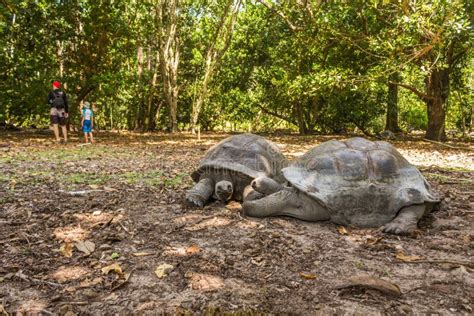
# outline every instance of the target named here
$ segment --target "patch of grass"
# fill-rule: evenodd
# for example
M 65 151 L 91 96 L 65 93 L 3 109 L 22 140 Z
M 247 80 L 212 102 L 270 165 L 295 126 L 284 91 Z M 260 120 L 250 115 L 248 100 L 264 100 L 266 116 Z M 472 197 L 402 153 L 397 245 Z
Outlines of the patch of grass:
M 57 163 L 59 164 L 69 162 L 82 161 L 88 159 L 97 159 L 103 156 L 114 157 L 123 157 L 125 154 L 112 147 L 92 145 L 94 146 L 72 147 L 65 147 L 61 148 L 53 147 L 49 149 L 33 151 L 26 153 L 16 154 L 13 158 L 14 160 L 29 161 L 37 160 Z M 130 156 L 134 153 L 126 153 L 125 156 Z
M 152 186 L 159 185 L 163 183 L 162 177 L 164 173 L 158 170 L 154 170 L 152 171 L 138 172 L 134 171 L 128 172 L 123 173 L 117 176 L 118 179 L 125 182 L 130 184 L 143 183 L 147 185 Z
M 82 185 L 83 184 L 94 184 L 99 185 L 104 184 L 111 180 L 112 178 L 110 175 L 90 173 L 83 172 L 81 173 L 77 173 L 61 175 L 60 178 L 61 182 L 68 184 Z
M 129 184 L 134 184 L 140 181 L 140 174 L 136 172 L 126 172 L 122 174 L 118 177 L 123 181 L 124 181 Z
M 188 176 L 188 173 L 180 173 L 176 175 L 171 177 L 165 176 L 163 172 L 159 170 L 148 170 L 150 171 L 138 172 L 134 171 L 128 172 L 123 173 L 116 176 L 117 180 L 123 181 L 129 184 L 133 184 L 140 183 L 144 184 L 148 186 L 157 186 L 162 185 L 173 188 L 181 185 L 185 181 Z
M 474 184 L 474 181 L 469 179 L 458 178 L 454 178 L 439 174 L 433 173 L 425 173 L 428 179 L 436 181 L 442 184 L 450 183 L 463 184 Z
M 181 173 L 172 178 L 168 178 L 164 179 L 164 185 L 167 187 L 171 187 L 173 188 L 179 186 L 183 183 L 185 179 L 188 175 L 185 173 Z
M 13 158 L 8 156 L 2 156 L 4 157 L 0 157 L 0 164 L 11 164 L 13 162 Z
M 0 174 L 0 182 L 9 182 L 11 178 L 8 174 Z
M 384 276 L 388 278 L 392 278 L 392 275 L 388 269 L 384 269 L 383 274 Z
M 437 170 L 445 172 L 462 172 L 460 173 L 469 172 L 474 172 L 474 170 L 462 167 L 444 167 L 438 166 L 434 167 L 424 166 L 420 166 L 419 169 L 423 172 L 431 170 Z
M 15 201 L 14 194 L 14 190 L 10 189 L 7 189 L 6 192 L 1 192 L 4 194 L 1 194 L 0 199 L 0 205 L 8 203 L 12 203 Z
M 355 266 L 359 269 L 362 270 L 366 270 L 366 266 L 364 262 L 360 261 L 356 261 L 358 262 L 355 262 Z

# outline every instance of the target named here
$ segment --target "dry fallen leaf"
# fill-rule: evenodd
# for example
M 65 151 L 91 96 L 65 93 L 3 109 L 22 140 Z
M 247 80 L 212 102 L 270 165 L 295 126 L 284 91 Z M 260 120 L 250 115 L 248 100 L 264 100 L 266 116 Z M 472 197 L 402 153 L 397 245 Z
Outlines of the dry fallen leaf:
M 88 279 L 81 281 L 79 287 L 84 288 L 94 286 L 102 283 L 103 281 L 104 280 L 100 277 L 97 277 L 92 280 Z
M 56 239 L 66 242 L 76 242 L 84 240 L 89 234 L 89 231 L 87 231 L 83 229 L 79 226 L 75 227 L 60 227 L 55 229 L 53 233 Z
M 399 252 L 397 253 L 396 253 L 395 257 L 400 260 L 407 262 L 412 262 L 417 261 L 423 259 L 422 257 L 418 256 L 414 255 L 416 256 L 405 255 L 405 253 L 403 252 Z
M 234 211 L 238 212 L 242 210 L 242 208 L 241 203 L 235 202 L 237 201 L 230 201 L 226 206 L 226 208 L 232 211 Z
M 107 274 L 112 271 L 116 273 L 121 277 L 123 276 L 123 272 L 119 264 L 117 263 L 115 263 L 108 266 L 102 268 L 101 270 L 103 274 Z
M 2 315 L 9 316 L 8 312 L 7 312 L 2 304 L 0 304 L 0 315 Z
M 15 314 L 13 315 L 40 315 L 45 313 L 45 311 L 49 304 L 46 300 L 42 299 L 35 298 L 31 298 L 29 299 L 25 299 L 19 303 L 19 306 L 14 310 Z
M 169 272 L 175 267 L 172 265 L 168 264 L 164 263 L 166 264 L 162 264 L 156 268 L 155 273 L 156 274 L 158 278 L 162 278 L 166 276 L 168 272 Z
M 360 276 L 354 276 L 349 279 L 349 283 L 336 287 L 339 289 L 354 287 L 374 289 L 386 294 L 396 296 L 401 296 L 401 291 L 398 285 L 394 283 L 374 277 L 362 275 Z
M 122 277 L 119 279 L 115 281 L 114 282 L 114 286 L 113 284 L 112 290 L 114 290 L 122 286 L 128 282 L 133 271 L 132 272 L 124 273 Z
M 68 258 L 72 257 L 73 249 L 73 244 L 71 243 L 67 243 L 62 244 L 59 251 L 64 256 Z
M 264 265 L 267 262 L 262 258 L 264 257 L 258 256 L 253 258 L 252 258 L 250 262 L 255 265 L 260 267 Z
M 180 225 L 184 224 L 188 224 L 192 222 L 195 222 L 199 220 L 203 219 L 203 215 L 197 214 L 189 214 L 173 219 L 173 222 Z
M 78 250 L 84 253 L 85 253 L 86 256 L 89 256 L 95 249 L 95 245 L 93 242 L 87 241 L 80 241 L 76 243 L 75 246 Z
M 214 291 L 221 288 L 225 285 L 223 279 L 217 276 L 189 272 L 184 276 L 191 279 L 191 287 L 196 290 L 201 290 L 199 291 L 207 292 Z
M 185 256 L 186 254 L 186 249 L 183 247 L 165 247 L 163 254 L 166 256 Z
M 243 229 L 259 229 L 264 227 L 263 225 L 254 221 L 246 219 L 243 220 L 245 221 L 241 221 L 236 224 L 237 227 Z
M 210 219 L 208 219 L 203 221 L 185 228 L 186 230 L 191 231 L 196 231 L 211 227 L 220 227 L 225 226 L 230 224 L 231 222 L 229 219 L 221 217 L 214 217 Z
M 133 253 L 133 256 L 137 257 L 148 256 L 153 255 L 156 253 L 150 252 L 136 252 L 138 253 Z
M 341 226 L 340 225 L 337 229 L 340 234 L 343 235 L 349 235 L 349 234 L 345 227 Z
M 52 272 L 51 276 L 60 283 L 79 279 L 88 274 L 89 274 L 89 271 L 85 268 L 79 266 L 75 266 L 67 267 L 63 266 L 56 270 L 53 274 Z
M 366 244 L 370 245 L 374 245 L 381 241 L 384 238 L 380 237 L 368 236 L 365 242 Z
M 189 247 L 186 250 L 186 254 L 191 255 L 193 255 L 201 252 L 201 248 L 197 245 L 193 245 Z
M 104 190 L 108 192 L 114 192 L 119 190 L 116 189 L 111 187 L 105 186 L 104 185 Z
M 317 277 L 317 275 L 316 274 L 301 272 L 300 273 L 299 272 L 300 276 L 306 279 L 316 279 Z

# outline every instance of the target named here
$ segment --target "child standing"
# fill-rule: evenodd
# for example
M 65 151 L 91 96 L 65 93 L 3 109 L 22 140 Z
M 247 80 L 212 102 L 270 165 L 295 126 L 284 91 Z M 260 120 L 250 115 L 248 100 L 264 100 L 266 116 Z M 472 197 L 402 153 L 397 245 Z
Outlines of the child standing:
M 93 137 L 92 131 L 93 125 L 93 112 L 90 108 L 90 103 L 86 101 L 85 103 L 84 101 L 84 105 L 82 113 L 82 120 L 81 124 L 83 133 L 84 131 L 85 139 L 85 143 L 88 143 L 88 136 L 90 136 L 90 140 L 92 144 L 94 142 Z

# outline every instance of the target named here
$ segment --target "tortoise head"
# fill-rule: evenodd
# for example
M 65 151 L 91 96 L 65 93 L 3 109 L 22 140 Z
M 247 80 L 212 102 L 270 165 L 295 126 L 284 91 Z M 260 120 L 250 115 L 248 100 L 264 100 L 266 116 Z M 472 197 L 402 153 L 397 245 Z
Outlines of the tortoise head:
M 218 200 L 224 202 L 230 200 L 233 194 L 233 186 L 232 182 L 226 180 L 222 180 L 218 182 L 217 182 L 215 186 L 215 194 Z

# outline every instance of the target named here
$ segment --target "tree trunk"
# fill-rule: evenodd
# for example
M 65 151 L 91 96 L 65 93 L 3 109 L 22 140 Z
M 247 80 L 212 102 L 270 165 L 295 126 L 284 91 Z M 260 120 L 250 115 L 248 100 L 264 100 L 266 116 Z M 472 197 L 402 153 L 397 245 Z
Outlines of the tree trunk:
M 137 71 L 138 81 L 140 81 L 143 70 L 143 50 L 142 46 L 139 46 L 137 50 Z
M 161 22 L 160 51 L 160 63 L 163 85 L 164 98 L 169 109 L 170 119 L 170 132 L 178 132 L 177 115 L 177 104 L 179 88 L 177 84 L 178 67 L 180 55 L 179 48 L 179 40 L 177 32 L 178 23 L 177 12 L 177 0 L 162 0 L 157 7 L 157 14 Z
M 202 105 L 207 94 L 207 86 L 212 72 L 211 63 L 211 58 L 209 53 L 207 59 L 206 64 L 206 68 L 205 72 L 200 91 L 195 102 L 194 101 L 192 106 L 191 123 L 191 128 L 192 134 L 195 134 L 198 120 Z
M 221 61 L 225 53 L 228 49 L 230 45 L 233 33 L 233 29 L 236 22 L 241 3 L 241 0 L 237 0 L 232 7 L 234 0 L 228 0 L 223 13 L 216 28 L 213 40 L 207 52 L 205 68 L 197 98 L 192 104 L 191 127 L 193 135 L 196 131 L 196 128 L 200 112 L 204 101 L 207 95 L 209 81 L 211 80 L 214 73 L 218 68 Z M 218 42 L 223 40 L 224 44 L 221 49 L 216 49 L 216 46 L 220 43 Z M 226 24 L 229 12 L 230 12 L 230 21 Z
M 402 132 L 398 124 L 398 85 L 392 82 L 398 82 L 400 79 L 398 73 L 394 73 L 389 76 L 388 91 L 387 105 L 386 120 L 386 124 L 385 129 L 395 133 Z
M 431 97 L 426 100 L 428 117 L 428 125 L 425 137 L 428 139 L 438 141 L 446 141 L 445 124 L 446 107 L 449 94 L 449 69 L 434 69 L 431 74 L 426 80 L 426 89 L 427 95 Z
M 64 43 L 59 40 L 57 40 L 57 56 L 59 63 L 59 75 L 61 79 L 64 78 L 64 66 L 63 51 L 64 45 L 62 44 Z
M 310 115 L 309 113 L 310 120 L 308 123 L 308 127 L 310 131 L 314 131 L 315 128 L 318 121 L 320 108 L 320 103 L 323 99 L 319 96 L 315 96 L 311 98 L 310 103 Z
M 299 131 L 300 135 L 304 135 L 308 134 L 308 131 L 305 120 L 303 110 L 301 103 L 297 103 L 296 106 L 296 113 Z

